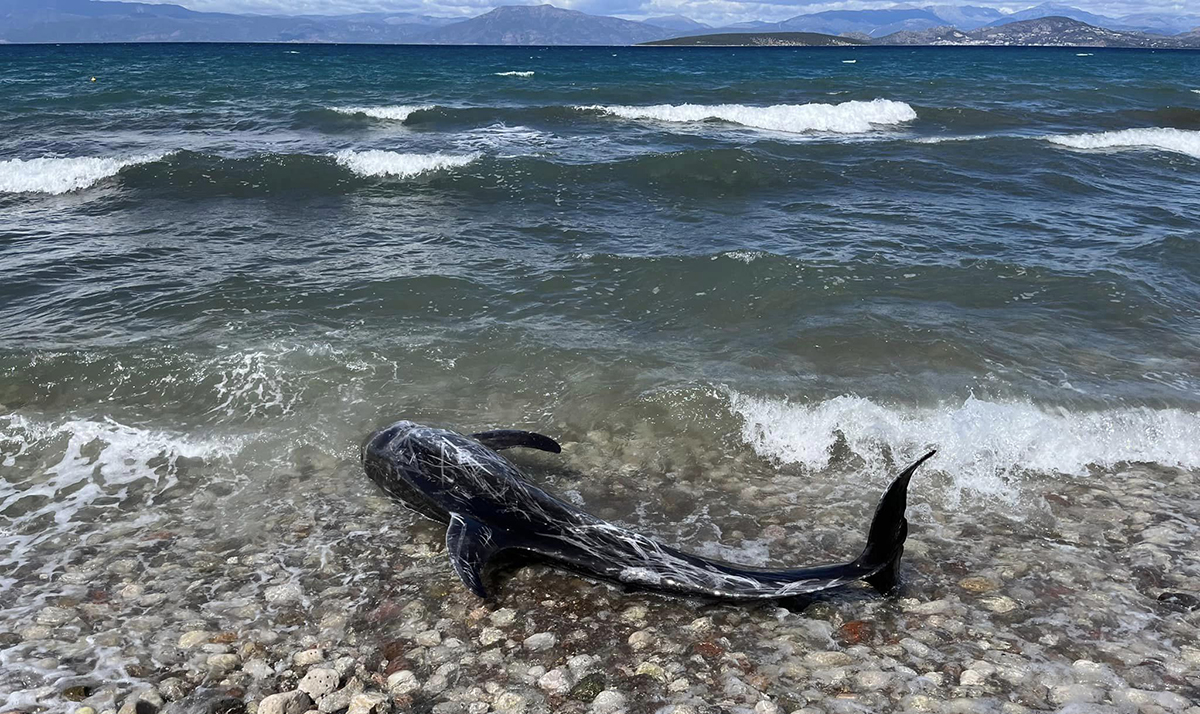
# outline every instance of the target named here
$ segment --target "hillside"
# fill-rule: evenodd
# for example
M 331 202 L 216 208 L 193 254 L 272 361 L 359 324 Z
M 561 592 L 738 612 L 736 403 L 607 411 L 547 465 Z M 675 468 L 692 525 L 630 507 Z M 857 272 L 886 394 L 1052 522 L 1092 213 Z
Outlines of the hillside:
M 940 27 L 918 32 L 906 31 L 879 38 L 875 44 L 892 45 L 958 45 L 1100 47 L 1180 49 L 1200 47 L 1200 36 L 1194 35 L 1163 36 L 1137 32 L 1111 30 L 1064 17 L 1045 17 L 983 27 L 965 33 L 950 27 Z
M 545 4 L 537 6 L 507 6 L 498 8 L 478 17 L 442 27 L 425 34 L 420 41 L 441 44 L 532 45 L 630 45 L 668 37 L 677 33 L 667 29 L 612 17 L 590 15 Z
M 674 38 L 643 43 L 647 46 L 850 46 L 867 44 L 862 40 L 817 33 L 793 32 L 758 32 L 754 33 L 720 33 Z

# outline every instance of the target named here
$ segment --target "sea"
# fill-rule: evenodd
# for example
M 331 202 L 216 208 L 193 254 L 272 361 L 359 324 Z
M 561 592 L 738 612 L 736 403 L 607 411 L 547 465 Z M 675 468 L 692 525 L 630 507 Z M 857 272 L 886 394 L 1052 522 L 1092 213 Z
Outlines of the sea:
M 300 518 L 317 544 L 324 525 L 354 522 L 319 547 L 353 542 L 381 555 L 406 543 L 415 518 L 379 497 L 360 470 L 359 445 L 372 430 L 401 418 L 467 431 L 506 427 L 536 430 L 564 443 L 562 457 L 514 455 L 534 479 L 584 508 L 694 550 L 752 564 L 804 558 L 804 528 L 823 523 L 853 541 L 891 474 L 930 448 L 939 451 L 912 484 L 911 540 L 948 513 L 1002 527 L 938 531 L 946 549 L 971 550 L 981 537 L 1000 538 L 1031 557 L 1057 527 L 1047 494 L 1115 487 L 1132 467 L 1192 490 L 1200 484 L 1200 52 L 1061 48 L 669 48 L 115 44 L 0 47 L 0 656 L 13 673 L 0 704 L 19 709 L 80 673 L 128 684 L 141 672 L 82 650 L 75 659 L 47 649 L 45 628 L 88 627 L 60 619 L 97 587 L 154 586 L 138 569 L 188 563 L 203 545 L 219 544 L 214 569 L 249 547 L 286 566 L 243 578 L 254 589 L 292 578 L 318 601 L 307 560 L 286 561 Z M 346 557 L 333 579 L 368 599 L 405 584 L 398 573 Z M 1195 511 L 1171 515 L 1192 540 L 1166 543 L 1196 586 Z M 167 618 L 121 644 L 137 660 Z M 455 588 L 451 570 L 433 559 L 424 578 Z M 761 535 L 782 511 L 791 546 Z M 189 617 L 258 618 L 193 604 Z

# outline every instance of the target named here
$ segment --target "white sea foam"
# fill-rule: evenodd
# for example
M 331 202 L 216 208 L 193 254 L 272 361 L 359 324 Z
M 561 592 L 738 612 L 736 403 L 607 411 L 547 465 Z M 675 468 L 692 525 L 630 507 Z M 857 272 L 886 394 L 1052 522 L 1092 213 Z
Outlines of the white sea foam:
M 496 72 L 494 76 L 510 77 L 529 77 L 534 76 L 535 72 L 533 71 L 507 71 L 503 72 Z
M 950 136 L 942 136 L 920 137 L 911 140 L 915 143 L 930 144 L 935 144 L 951 142 L 962 142 L 979 140 L 989 138 L 985 135 L 954 135 Z
M 0 417 L 0 462 L 5 467 L 6 478 L 0 479 L 0 518 L 13 522 L 52 521 L 54 525 L 30 534 L 0 533 L 0 566 L 18 566 L 39 543 L 82 524 L 77 515 L 82 509 L 127 507 L 132 498 L 148 504 L 177 482 L 180 459 L 213 459 L 231 456 L 241 448 L 241 440 L 214 438 L 196 439 L 173 433 L 128 425 L 112 420 L 70 419 L 60 423 L 41 422 L 16 413 Z M 21 466 L 24 460 L 39 464 L 34 472 Z M 46 570 L 53 570 L 57 564 L 52 560 L 45 564 Z M 82 522 L 94 522 L 94 515 L 83 518 Z
M 876 99 L 871 101 L 850 101 L 838 104 L 811 103 L 800 105 L 783 104 L 760 107 L 737 104 L 707 105 L 690 104 L 637 106 L 615 105 L 578 106 L 579 110 L 600 112 L 628 119 L 684 123 L 718 120 L 749 127 L 792 133 L 817 132 L 846 133 L 864 133 L 883 127 L 897 125 L 917 118 L 914 108 L 906 103 L 883 99 Z
M 120 158 L 81 157 L 77 158 L 38 158 L 27 160 L 16 159 L 0 162 L 0 193 L 44 193 L 56 195 L 86 188 L 118 173 L 126 167 L 152 162 L 164 158 L 164 153 Z
M 892 408 L 864 398 L 843 396 L 812 404 L 796 404 L 729 391 L 730 410 L 743 419 L 742 438 L 761 456 L 780 463 L 797 463 L 813 469 L 828 467 L 835 443 L 842 439 L 849 449 L 877 469 L 886 468 L 888 458 L 901 463 L 910 461 L 932 447 L 939 452 L 932 467 L 950 476 L 959 492 L 969 491 L 993 497 L 1016 498 L 1011 481 L 1028 472 L 1085 476 L 1091 467 L 1110 468 L 1118 464 L 1143 462 L 1192 469 L 1200 467 L 1200 414 L 1174 409 L 1127 408 L 1096 411 L 1073 411 L 1038 406 L 1027 402 L 993 402 L 974 398 L 937 408 Z
M 749 264 L 758 259 L 769 254 L 761 251 L 747 250 L 736 250 L 734 251 L 729 251 L 713 257 L 714 260 L 721 256 L 740 261 L 744 263 Z
M 356 106 L 331 107 L 331 110 L 339 113 L 351 115 L 362 115 L 377 119 L 403 122 L 414 112 L 432 109 L 433 105 L 391 105 L 378 107 Z
M 467 165 L 482 155 L 478 152 L 461 155 L 438 153 L 401 153 L 382 150 L 355 151 L 343 150 L 333 155 L 334 159 L 341 165 L 361 176 L 369 177 L 392 176 L 403 178 L 412 177 L 422 173 Z
M 1200 131 L 1168 128 L 1138 128 L 1105 132 L 1055 136 L 1047 137 L 1050 142 L 1071 148 L 1087 150 L 1100 149 L 1121 149 L 1142 148 L 1157 149 L 1185 154 L 1194 157 L 1200 158 Z

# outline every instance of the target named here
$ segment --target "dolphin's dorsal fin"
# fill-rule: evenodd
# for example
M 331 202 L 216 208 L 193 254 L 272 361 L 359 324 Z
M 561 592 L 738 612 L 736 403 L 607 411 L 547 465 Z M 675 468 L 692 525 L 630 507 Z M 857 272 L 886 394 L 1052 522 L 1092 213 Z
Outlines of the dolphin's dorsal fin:
M 484 572 L 490 558 L 504 547 L 497 542 L 497 536 L 491 528 L 469 517 L 452 512 L 446 535 L 447 553 L 456 572 L 467 587 L 480 598 L 490 598 L 484 581 Z
M 537 449 L 553 453 L 561 453 L 561 446 L 553 439 L 544 435 L 528 431 L 512 429 L 499 429 L 472 434 L 471 437 L 488 447 L 497 451 L 513 447 L 523 447 Z

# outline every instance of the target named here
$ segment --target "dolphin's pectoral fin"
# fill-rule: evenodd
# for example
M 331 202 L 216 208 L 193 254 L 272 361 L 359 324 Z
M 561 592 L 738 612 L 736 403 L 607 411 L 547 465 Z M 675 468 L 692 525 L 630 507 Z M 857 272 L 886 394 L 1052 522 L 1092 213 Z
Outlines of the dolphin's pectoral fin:
M 513 447 L 523 447 L 537 449 L 553 453 L 561 453 L 561 446 L 553 439 L 541 434 L 522 430 L 508 429 L 499 429 L 472 434 L 471 437 L 488 447 L 497 451 Z
M 454 569 L 464 583 L 474 594 L 485 599 L 491 597 L 484 582 L 484 573 L 490 558 L 503 548 L 497 541 L 495 533 L 491 529 L 475 520 L 455 513 L 450 513 L 451 521 L 446 534 L 447 551 Z

